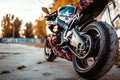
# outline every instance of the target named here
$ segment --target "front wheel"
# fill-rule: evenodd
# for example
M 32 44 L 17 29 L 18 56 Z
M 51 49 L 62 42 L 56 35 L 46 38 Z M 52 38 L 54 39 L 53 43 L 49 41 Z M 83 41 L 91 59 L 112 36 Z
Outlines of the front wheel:
M 91 36 L 92 40 L 92 44 L 93 44 L 91 53 L 90 54 L 88 57 L 81 59 L 80 59 L 74 55 L 73 56 L 73 65 L 78 74 L 83 77 L 87 79 L 96 79 L 102 77 L 106 72 L 110 70 L 112 66 L 113 66 L 117 56 L 118 48 L 118 39 L 116 34 L 112 27 L 106 23 L 102 22 L 92 22 L 83 29 L 82 32 L 86 32 L 87 35 Z M 86 39 L 84 40 L 89 40 L 87 39 Z M 89 43 L 88 46 L 90 46 Z
M 51 62 L 55 60 L 56 59 L 56 55 L 54 54 L 50 45 L 49 44 L 49 40 L 47 38 L 45 41 L 44 54 L 45 58 L 47 61 L 51 61 Z

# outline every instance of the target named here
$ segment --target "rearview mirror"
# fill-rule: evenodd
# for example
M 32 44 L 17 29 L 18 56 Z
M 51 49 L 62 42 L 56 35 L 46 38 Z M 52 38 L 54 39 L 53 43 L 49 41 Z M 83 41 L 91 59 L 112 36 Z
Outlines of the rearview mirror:
M 46 7 L 42 7 L 42 11 L 48 14 L 49 14 L 49 12 L 47 8 Z

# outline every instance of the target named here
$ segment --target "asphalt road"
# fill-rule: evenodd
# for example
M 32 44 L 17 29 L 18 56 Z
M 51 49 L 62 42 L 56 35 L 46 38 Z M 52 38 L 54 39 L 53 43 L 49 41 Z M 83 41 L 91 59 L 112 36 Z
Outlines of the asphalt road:
M 77 74 L 74 70 L 73 65 L 72 67 L 72 62 L 59 58 L 58 58 L 53 62 L 48 62 L 44 59 L 43 48 L 39 48 L 31 46 L 29 46 L 18 44 L 0 44 L 0 80 L 85 80 Z M 116 67 L 118 66 L 113 66 L 111 70 L 103 77 L 98 80 L 120 80 L 120 69 Z

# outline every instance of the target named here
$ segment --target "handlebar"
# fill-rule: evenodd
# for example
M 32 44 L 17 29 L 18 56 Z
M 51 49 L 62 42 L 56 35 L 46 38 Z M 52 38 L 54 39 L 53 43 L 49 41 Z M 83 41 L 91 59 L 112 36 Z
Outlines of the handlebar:
M 45 16 L 45 18 L 48 18 L 50 16 Z
M 48 21 L 55 20 L 57 16 L 57 13 L 55 12 L 51 14 L 50 13 L 47 17 L 46 15 L 45 17 Z

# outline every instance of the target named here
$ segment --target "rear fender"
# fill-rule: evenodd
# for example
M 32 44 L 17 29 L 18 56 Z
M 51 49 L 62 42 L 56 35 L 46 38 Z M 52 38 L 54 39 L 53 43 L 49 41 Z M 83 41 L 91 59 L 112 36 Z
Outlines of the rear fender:
M 87 25 L 97 20 L 91 19 L 87 21 L 83 24 L 82 25 L 78 25 L 78 29 L 77 29 L 79 32 L 83 30 Z

